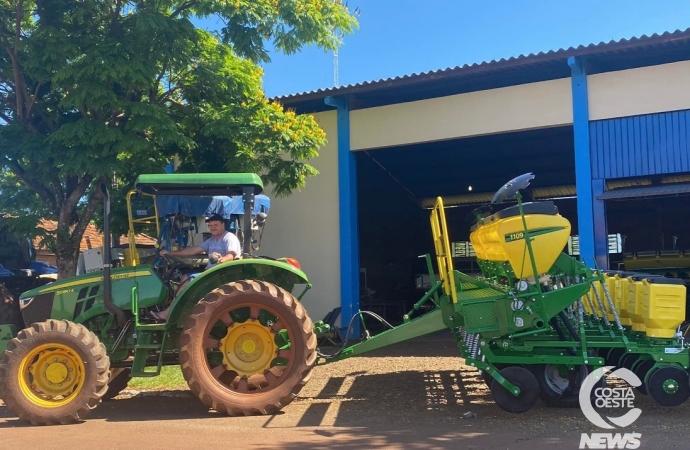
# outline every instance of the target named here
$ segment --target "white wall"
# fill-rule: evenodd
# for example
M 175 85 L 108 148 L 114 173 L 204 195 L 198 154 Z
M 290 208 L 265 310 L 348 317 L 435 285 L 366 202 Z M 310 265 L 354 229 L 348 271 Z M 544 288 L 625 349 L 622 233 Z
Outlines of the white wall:
M 362 150 L 504 132 L 572 124 L 572 102 L 570 78 L 561 79 L 469 93 L 353 111 L 351 115 L 351 146 L 353 150 Z
M 686 109 L 690 109 L 690 89 L 688 89 L 688 80 L 690 80 L 690 60 L 675 63 L 592 75 L 588 76 L 588 96 L 590 120 L 596 120 Z
M 287 198 L 275 198 L 268 188 L 265 193 L 271 200 L 271 206 L 262 241 L 261 249 L 257 254 L 279 257 L 287 256 L 297 258 L 313 287 L 302 300 L 312 320 L 316 321 L 322 319 L 327 313 L 340 304 L 340 259 L 337 142 L 336 111 L 314 114 L 315 118 L 327 134 L 328 144 L 319 151 L 319 156 L 309 163 L 320 172 L 317 176 L 307 179 L 306 186 L 299 192 L 295 192 Z M 297 294 L 301 293 L 301 286 L 292 293 Z
M 572 94 L 570 78 L 559 79 L 405 103 L 351 111 L 351 150 L 364 150 L 506 132 L 567 125 L 572 123 Z M 687 87 L 690 76 L 690 60 L 675 63 L 592 75 L 588 76 L 589 108 L 590 120 L 595 120 L 686 109 L 690 109 L 690 91 Z

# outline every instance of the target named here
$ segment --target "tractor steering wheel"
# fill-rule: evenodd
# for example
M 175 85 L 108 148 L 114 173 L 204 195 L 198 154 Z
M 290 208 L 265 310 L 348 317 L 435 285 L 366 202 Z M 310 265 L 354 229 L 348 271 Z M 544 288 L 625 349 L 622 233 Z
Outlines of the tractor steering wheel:
M 174 267 L 175 266 L 180 266 L 189 269 L 194 269 L 194 267 L 187 263 L 169 254 L 165 254 L 167 255 L 160 255 L 170 263 L 169 265 Z

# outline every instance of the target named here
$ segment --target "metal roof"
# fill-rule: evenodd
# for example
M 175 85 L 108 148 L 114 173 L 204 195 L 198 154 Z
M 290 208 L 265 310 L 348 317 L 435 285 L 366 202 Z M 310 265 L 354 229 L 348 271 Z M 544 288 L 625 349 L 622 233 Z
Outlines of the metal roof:
M 323 103 L 324 97 L 346 95 L 350 97 L 351 109 L 356 109 L 417 100 L 539 81 L 570 77 L 570 69 L 567 65 L 568 57 L 587 56 L 587 70 L 589 74 L 662 64 L 690 59 L 690 29 L 680 30 L 593 44 L 496 60 L 354 84 L 277 97 L 275 100 L 300 112 L 314 112 L 332 109 Z
M 598 196 L 597 199 L 602 200 L 629 199 L 663 196 L 675 196 L 679 195 L 690 194 L 690 184 L 671 184 L 667 185 L 663 185 L 639 187 L 634 187 L 609 190 Z

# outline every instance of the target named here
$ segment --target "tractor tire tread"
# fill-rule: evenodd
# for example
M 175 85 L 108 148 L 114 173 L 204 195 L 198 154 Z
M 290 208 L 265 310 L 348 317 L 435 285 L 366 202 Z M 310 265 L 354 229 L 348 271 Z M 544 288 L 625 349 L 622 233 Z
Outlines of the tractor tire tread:
M 55 425 L 75 423 L 85 418 L 100 402 L 108 387 L 110 362 L 105 347 L 92 332 L 82 325 L 64 320 L 49 319 L 43 322 L 35 323 L 19 332 L 8 344 L 7 350 L 0 357 L 0 397 L 9 409 L 21 419 L 34 425 Z M 53 408 L 43 408 L 34 404 L 23 395 L 20 388 L 18 374 L 22 359 L 37 345 L 41 345 L 52 341 L 69 346 L 84 359 L 86 368 L 84 387 L 76 394 L 76 398 L 65 405 Z
M 204 405 L 218 412 L 232 416 L 244 416 L 274 414 L 292 402 L 309 380 L 317 358 L 316 348 L 317 338 L 313 331 L 313 323 L 302 304 L 284 289 L 270 283 L 254 280 L 242 280 L 220 286 L 209 293 L 194 307 L 184 324 L 180 342 L 180 363 L 183 375 L 192 393 L 200 399 Z M 304 344 L 304 356 L 295 362 L 299 367 L 299 377 L 290 387 L 278 386 L 280 397 L 271 396 L 267 399 L 236 399 L 229 401 L 208 388 L 199 375 L 203 370 L 195 371 L 194 338 L 195 331 L 203 330 L 212 313 L 210 309 L 218 302 L 230 301 L 246 294 L 257 296 L 265 300 L 275 302 L 277 307 L 287 309 L 294 318 L 299 329 L 293 331 L 302 333 Z M 260 393 L 248 397 L 261 397 Z

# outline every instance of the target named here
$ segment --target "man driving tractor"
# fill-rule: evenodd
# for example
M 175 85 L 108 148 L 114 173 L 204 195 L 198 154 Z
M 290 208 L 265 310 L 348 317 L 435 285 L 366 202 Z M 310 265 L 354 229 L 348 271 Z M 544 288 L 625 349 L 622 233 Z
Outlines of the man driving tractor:
M 198 246 L 193 246 L 174 251 L 163 250 L 159 251 L 161 256 L 169 255 L 174 257 L 181 256 L 192 256 L 204 253 L 208 254 L 209 259 L 206 270 L 218 264 L 234 260 L 240 257 L 242 252 L 240 241 L 234 234 L 225 230 L 225 222 L 222 216 L 215 214 L 206 219 L 211 237 Z M 169 308 L 162 311 L 149 311 L 150 315 L 155 319 L 159 321 L 163 321 L 167 319 Z M 183 280 L 182 285 L 199 274 L 200 273 L 191 273 Z

